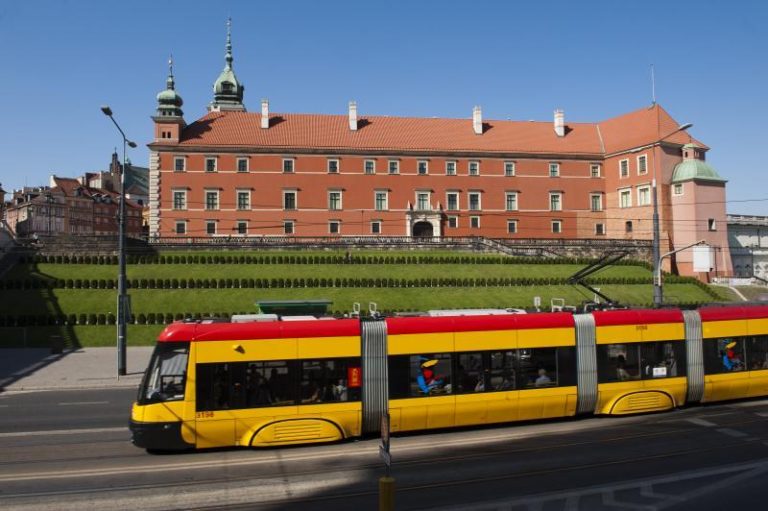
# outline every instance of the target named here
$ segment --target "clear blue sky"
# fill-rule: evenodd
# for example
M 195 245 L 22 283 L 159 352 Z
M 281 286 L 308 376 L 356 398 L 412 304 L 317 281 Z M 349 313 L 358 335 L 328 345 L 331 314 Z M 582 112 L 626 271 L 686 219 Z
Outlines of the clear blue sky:
M 252 111 L 258 111 L 261 97 L 269 98 L 272 112 L 345 113 L 348 100 L 357 99 L 360 114 L 469 118 L 474 104 L 482 105 L 485 119 L 551 120 L 554 108 L 564 108 L 567 122 L 595 122 L 651 104 L 650 64 L 655 64 L 657 100 L 681 123 L 694 122 L 691 133 L 711 147 L 708 160 L 728 182 L 728 213 L 768 215 L 765 144 L 768 133 L 768 29 L 768 1 L 495 1 L 257 1 L 29 1 L 0 3 L 0 96 L 3 100 L 0 128 L 0 182 L 5 190 L 46 184 L 51 173 L 69 176 L 107 167 L 113 147 L 121 147 L 121 138 L 98 106 L 109 103 L 128 137 L 140 144 L 128 153 L 133 162 L 146 167 L 157 93 L 165 87 L 168 54 L 173 53 L 177 88 L 183 98 L 187 123 L 202 116 L 212 96 L 212 84 L 223 67 L 227 16 L 233 17 L 234 69 L 245 86 L 245 104 Z

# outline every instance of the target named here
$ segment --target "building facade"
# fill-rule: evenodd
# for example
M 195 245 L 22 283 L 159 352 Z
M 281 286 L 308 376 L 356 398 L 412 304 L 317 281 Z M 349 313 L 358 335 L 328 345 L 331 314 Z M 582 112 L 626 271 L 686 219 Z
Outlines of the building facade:
M 768 282 L 768 216 L 740 215 L 734 215 L 727 216 L 730 250 L 733 260 L 734 276 L 747 278 L 754 277 Z
M 684 146 L 695 144 L 688 157 L 703 162 L 708 148 L 694 139 L 658 104 L 598 123 L 569 123 L 562 110 L 556 110 L 552 122 L 488 120 L 476 106 L 469 119 L 409 118 L 359 115 L 356 102 L 349 103 L 346 115 L 272 113 L 268 101 L 262 99 L 258 113 L 245 110 L 243 85 L 234 74 L 231 39 L 228 31 L 224 69 L 214 84 L 214 97 L 205 116 L 187 125 L 171 67 L 165 89 L 158 94 L 150 159 L 150 237 L 271 236 L 482 236 L 491 238 L 578 239 L 653 239 L 653 191 L 656 182 L 662 253 L 685 246 L 691 230 L 677 228 L 676 214 L 686 223 L 707 222 L 712 214 L 707 208 L 681 208 L 672 198 L 677 167 L 685 165 Z M 716 175 L 716 181 L 694 176 L 680 181 L 687 185 L 685 197 L 724 202 L 725 182 Z M 717 211 L 706 240 L 718 249 L 723 262 L 716 273 L 731 274 L 724 211 Z M 683 273 L 691 274 L 692 268 L 681 252 L 676 264 Z

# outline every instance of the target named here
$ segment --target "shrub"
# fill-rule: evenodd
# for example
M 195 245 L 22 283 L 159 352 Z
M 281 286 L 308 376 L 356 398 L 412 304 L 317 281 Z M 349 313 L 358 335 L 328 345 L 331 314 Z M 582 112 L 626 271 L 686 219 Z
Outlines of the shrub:
M 143 313 L 139 313 L 136 319 L 136 324 L 144 325 L 147 321 L 146 315 Z

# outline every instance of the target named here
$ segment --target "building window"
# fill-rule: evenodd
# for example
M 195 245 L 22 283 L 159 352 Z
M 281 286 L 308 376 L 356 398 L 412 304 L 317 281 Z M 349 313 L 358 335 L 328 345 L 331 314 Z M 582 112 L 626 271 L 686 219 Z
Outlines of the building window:
M 186 199 L 187 193 L 185 190 L 181 191 L 175 190 L 177 191 L 173 191 L 173 210 L 186 210 L 187 208 Z
M 182 172 L 186 170 L 185 163 L 186 165 L 186 158 L 182 157 L 178 157 L 174 158 L 174 170 L 177 172 Z
M 683 185 L 679 183 L 678 184 L 674 184 L 673 189 L 673 195 L 678 196 L 684 195 L 683 194 Z
M 620 173 L 620 177 L 623 178 L 627 178 L 629 175 L 629 161 L 628 159 L 624 159 L 619 162 Z
M 250 191 L 246 191 L 238 190 L 237 193 L 237 210 L 250 210 Z
M 331 220 L 328 224 L 328 230 L 329 234 L 340 234 L 341 221 L 337 220 Z
M 208 210 L 219 210 L 219 191 L 209 191 L 211 190 L 205 192 L 205 200 L 206 198 L 205 209 Z
M 175 230 L 176 234 L 182 235 L 186 234 L 186 221 L 176 221 L 175 226 Z
M 632 206 L 631 195 L 631 189 L 623 189 L 619 191 L 619 208 L 628 208 Z
M 283 191 L 283 210 L 297 210 L 297 191 Z
M 249 170 L 249 162 L 248 158 L 238 158 L 237 161 L 237 172 L 242 173 L 247 173 Z
M 562 233 L 562 221 L 560 220 L 553 220 L 551 223 L 551 230 L 553 234 L 558 234 Z
M 558 192 L 549 194 L 550 204 L 550 211 L 562 211 L 562 193 Z
M 381 234 L 381 221 L 376 220 L 371 222 L 371 233 L 374 234 Z
M 290 158 L 286 159 L 283 159 L 283 172 L 286 173 L 292 173 L 294 172 L 295 160 Z
M 559 163 L 550 163 L 549 166 L 549 176 L 552 177 L 559 177 L 560 173 L 560 167 Z
M 364 161 L 364 173 L 370 175 L 375 174 L 375 160 L 374 160 L 369 159 Z
M 507 233 L 510 234 L 516 234 L 517 232 L 517 220 L 508 220 L 507 223 Z
M 604 224 L 600 223 L 596 223 L 598 224 L 595 224 L 595 235 L 596 235 L 600 236 L 605 235 L 605 229 Z
M 641 155 L 637 157 L 638 174 L 640 175 L 647 174 L 647 155 Z
M 342 210 L 342 191 L 328 191 L 328 210 Z
M 592 164 L 590 167 L 590 176 L 593 178 L 599 178 L 601 175 L 601 166 L 598 164 Z
M 243 235 L 247 234 L 248 230 L 248 222 L 246 221 L 238 221 L 236 224 L 236 230 L 237 234 L 242 235 Z
M 478 161 L 470 161 L 468 164 L 468 175 L 474 176 L 478 176 L 480 173 L 480 162 Z
M 470 211 L 477 211 L 481 210 L 481 194 L 478 192 L 468 192 L 468 207 Z
M 716 231 L 716 220 L 713 218 L 709 218 L 708 221 L 708 231 Z
M 289 235 L 291 235 L 295 233 L 295 229 L 294 222 L 293 220 L 284 220 L 283 225 L 284 234 Z
M 458 226 L 458 217 L 453 215 L 452 216 L 448 216 L 448 227 L 451 228 L 457 228 Z
M 428 162 L 425 160 L 419 160 L 417 163 L 417 173 L 420 175 L 427 175 L 428 173 Z
M 430 198 L 430 192 L 416 192 L 416 209 L 420 211 L 426 211 L 431 209 Z
M 478 216 L 470 216 L 470 228 L 475 229 L 479 229 L 480 227 L 480 217 Z
M 602 194 L 591 194 L 590 197 L 591 207 L 591 211 L 596 212 L 602 211 Z
M 625 232 L 629 233 L 633 232 L 633 223 L 631 220 L 625 222 Z
M 208 172 L 216 172 L 217 170 L 217 158 L 213 157 L 210 157 L 205 159 L 205 171 Z
M 388 210 L 388 191 L 375 191 L 375 210 L 380 211 L 384 211 Z
M 508 177 L 511 177 L 515 175 L 515 162 L 510 161 L 506 161 L 505 163 L 504 161 L 504 175 Z
M 446 192 L 446 205 L 448 211 L 455 211 L 459 210 L 459 192 Z
M 644 186 L 637 189 L 638 199 L 638 206 L 646 206 L 651 204 L 651 192 L 649 186 Z
M 456 171 L 457 163 L 456 161 L 446 161 L 446 165 L 445 169 L 446 171 L 446 175 L 456 175 Z
M 328 159 L 327 162 L 327 172 L 330 173 L 339 173 L 339 160 L 337 159 Z
M 213 220 L 210 220 L 206 221 L 206 234 L 211 235 L 215 235 L 217 230 L 217 222 Z
M 505 192 L 506 204 L 506 211 L 514 211 L 518 210 L 517 192 Z
M 388 163 L 388 173 L 391 174 L 399 174 L 399 163 L 401 163 L 397 160 L 389 160 Z

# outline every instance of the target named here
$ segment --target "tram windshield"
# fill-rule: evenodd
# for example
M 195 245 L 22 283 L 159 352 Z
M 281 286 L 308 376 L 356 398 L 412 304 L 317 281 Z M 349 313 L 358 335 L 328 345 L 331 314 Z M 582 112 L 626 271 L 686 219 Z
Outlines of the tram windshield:
M 139 390 L 138 400 L 139 404 L 146 404 L 160 402 L 183 400 L 186 381 L 186 375 L 189 350 L 189 343 L 159 343 L 155 349 Z

